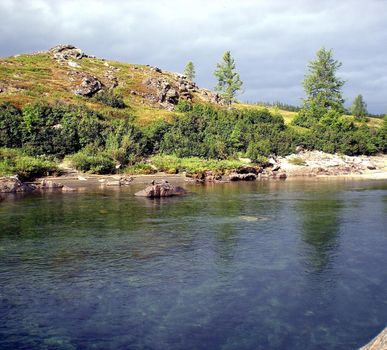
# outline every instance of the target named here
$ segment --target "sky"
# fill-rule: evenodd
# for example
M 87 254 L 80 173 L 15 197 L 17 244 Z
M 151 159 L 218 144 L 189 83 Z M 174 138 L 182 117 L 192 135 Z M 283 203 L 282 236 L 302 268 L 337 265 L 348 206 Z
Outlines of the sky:
M 235 59 L 237 69 L 244 84 L 243 93 L 239 96 L 240 100 L 252 102 L 263 101 L 300 105 L 304 96 L 302 83 L 309 61 L 313 59 L 317 50 L 322 47 L 333 50 L 333 57 L 343 63 L 337 75 L 347 81 L 343 90 L 346 105 L 350 106 L 356 95 L 362 94 L 371 113 L 379 114 L 387 112 L 387 0 L 254 0 L 86 0 L 0 0 L 0 56 L 4 57 L 16 54 L 46 50 L 58 44 L 69 43 L 81 48 L 87 53 L 100 57 L 132 63 L 148 64 L 175 72 L 182 72 L 186 63 L 191 59 L 196 67 L 196 82 L 202 87 L 213 89 L 216 82 L 213 73 L 217 63 L 221 61 L 224 52 L 229 50 Z

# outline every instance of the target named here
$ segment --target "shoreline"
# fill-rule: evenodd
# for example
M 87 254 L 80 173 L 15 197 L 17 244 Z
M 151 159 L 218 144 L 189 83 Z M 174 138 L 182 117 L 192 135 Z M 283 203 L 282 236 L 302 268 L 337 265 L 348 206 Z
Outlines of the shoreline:
M 75 189 L 79 188 L 96 187 L 114 188 L 121 187 L 126 187 L 134 185 L 147 185 L 154 181 L 166 180 L 172 183 L 180 184 L 195 185 L 183 174 L 170 174 L 160 172 L 162 173 L 138 175 L 102 175 L 79 173 L 76 175 L 51 176 L 39 178 L 29 183 L 38 184 L 44 180 L 62 184 Z M 310 174 L 306 175 L 302 175 L 288 174 L 287 178 L 283 179 L 268 177 L 259 177 L 255 180 L 249 181 L 206 181 L 196 185 L 223 184 L 240 182 L 281 181 L 289 181 L 338 180 L 387 180 L 387 171 L 376 170 L 361 174 L 354 174 L 320 175 L 314 175 Z M 106 185 L 109 181 L 113 182 L 118 181 L 121 176 L 133 178 L 129 185 Z M 85 178 L 87 180 L 79 180 L 78 176 Z M 105 180 L 105 182 L 101 182 L 98 180 Z

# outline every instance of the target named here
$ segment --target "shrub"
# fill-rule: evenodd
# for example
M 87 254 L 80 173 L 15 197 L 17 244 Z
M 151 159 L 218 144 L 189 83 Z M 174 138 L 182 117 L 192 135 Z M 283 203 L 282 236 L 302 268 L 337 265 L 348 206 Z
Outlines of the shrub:
M 126 104 L 124 103 L 122 95 L 118 94 L 115 94 L 113 90 L 111 89 L 107 89 L 109 90 L 102 90 L 95 95 L 94 98 L 96 101 L 110 107 L 121 109 L 125 108 Z
M 134 175 L 149 174 L 153 174 L 157 172 L 157 170 L 149 164 L 145 163 L 136 163 L 136 164 L 129 166 L 124 169 L 124 173 L 127 174 Z
M 18 175 L 21 180 L 31 180 L 37 177 L 48 175 L 58 171 L 57 166 L 55 162 L 46 157 L 41 157 L 37 158 L 26 155 L 22 150 L 18 149 L 0 148 L 0 176 L 13 175 Z
M 100 150 L 100 151 L 97 150 L 91 151 L 91 146 L 73 155 L 68 157 L 68 159 L 73 167 L 78 170 L 85 172 L 96 174 L 106 174 L 115 172 L 115 164 L 114 160 L 110 158 L 107 154 Z
M 301 157 L 295 156 L 293 157 L 292 157 L 288 159 L 289 163 L 294 164 L 292 165 L 305 166 L 306 164 L 306 163 L 304 159 Z
M 5 103 L 0 106 L 0 147 L 20 147 L 22 138 L 22 131 L 20 126 L 22 122 L 22 115 L 20 110 L 9 103 Z

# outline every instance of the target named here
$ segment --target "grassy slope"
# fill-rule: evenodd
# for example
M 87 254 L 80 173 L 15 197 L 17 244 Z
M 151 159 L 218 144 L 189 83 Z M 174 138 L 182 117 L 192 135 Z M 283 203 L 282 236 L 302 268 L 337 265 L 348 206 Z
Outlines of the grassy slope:
M 147 66 L 123 63 L 92 58 L 85 58 L 75 61 L 81 66 L 77 68 L 72 68 L 66 64 L 61 64 L 54 60 L 46 53 L 23 55 L 0 59 L 0 88 L 5 88 L 6 92 L 0 93 L 0 102 L 8 101 L 20 107 L 38 100 L 44 100 L 49 102 L 62 101 L 69 103 L 82 104 L 92 109 L 101 111 L 113 118 L 124 118 L 128 116 L 134 116 L 136 121 L 139 125 L 145 125 L 159 119 L 169 119 L 176 113 L 163 109 L 156 103 L 130 93 L 132 91 L 143 93 L 150 93 L 149 88 L 142 83 L 145 78 L 161 76 L 169 80 L 175 79 L 171 73 L 157 73 Z M 69 80 L 68 73 L 72 70 L 77 70 L 89 73 L 96 76 L 103 82 L 109 65 L 119 69 L 115 73 L 120 83 L 115 90 L 123 95 L 125 103 L 130 106 L 122 110 L 107 107 L 92 100 L 74 95 L 70 90 L 74 83 Z M 282 110 L 277 110 L 284 118 L 286 124 L 290 124 L 296 113 Z M 382 123 L 382 119 L 370 118 L 368 124 L 372 127 L 379 127 Z M 262 106 L 243 104 L 236 104 L 236 108 L 264 108 Z M 273 106 L 268 109 L 274 112 Z M 194 101 L 198 98 L 194 95 Z M 352 115 L 347 117 L 353 119 Z

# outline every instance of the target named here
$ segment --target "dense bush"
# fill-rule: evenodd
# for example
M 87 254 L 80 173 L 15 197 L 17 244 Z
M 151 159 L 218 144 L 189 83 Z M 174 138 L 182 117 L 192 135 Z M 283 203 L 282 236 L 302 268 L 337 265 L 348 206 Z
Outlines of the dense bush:
M 201 162 L 209 159 L 222 160 L 249 157 L 255 162 L 262 162 L 270 154 L 285 155 L 294 152 L 296 146 L 301 145 L 308 149 L 316 149 L 331 153 L 337 152 L 351 155 L 362 154 L 373 154 L 380 151 L 387 152 L 387 118 L 381 129 L 371 129 L 364 123 L 359 126 L 337 112 L 329 110 L 318 118 L 306 118 L 308 128 L 286 127 L 282 116 L 264 109 L 238 110 L 212 107 L 208 105 L 190 105 L 188 112 L 180 113 L 170 122 L 160 120 L 140 129 L 128 118 L 124 120 L 109 118 L 83 107 L 60 104 L 50 105 L 39 103 L 25 107 L 22 111 L 9 104 L 0 105 L 0 147 L 22 147 L 18 165 L 9 157 L 3 157 L 1 167 L 3 173 L 19 169 L 19 173 L 25 172 L 25 176 L 38 176 L 53 168 L 53 163 L 44 157 L 48 156 L 60 159 L 67 155 L 74 154 L 70 158 L 76 169 L 96 173 L 111 173 L 126 167 L 132 172 L 151 171 L 150 167 L 144 163 L 144 157 L 160 154 L 159 158 L 153 157 L 153 163 L 159 170 L 173 173 L 195 169 L 217 167 L 225 165 Z M 179 158 L 188 159 L 183 165 Z M 39 158 L 22 158 L 31 155 Z
M 18 149 L 0 148 L 0 176 L 18 175 L 21 180 L 31 180 L 37 177 L 48 175 L 58 171 L 56 163 L 49 159 L 45 157 L 36 158 L 26 155 L 22 150 Z
M 113 90 L 109 89 L 107 90 L 102 90 L 97 93 L 94 97 L 94 98 L 97 102 L 101 103 L 110 107 L 122 109 L 126 107 L 126 104 L 124 103 L 122 95 L 116 94 Z
M 176 156 L 170 155 L 156 155 L 150 158 L 150 163 L 154 166 L 160 171 L 168 173 L 173 174 L 184 172 L 193 173 L 202 172 L 208 170 L 222 173 L 228 170 L 236 170 L 246 165 L 247 164 L 243 162 L 238 160 L 222 160 L 206 159 L 195 157 L 180 158 Z
M 114 160 L 107 154 L 102 150 L 96 149 L 90 146 L 67 158 L 70 162 L 73 167 L 78 170 L 95 174 L 105 174 L 114 173 L 116 164 Z
M 22 142 L 22 132 L 21 127 L 22 119 L 22 115 L 20 110 L 9 103 L 5 103 L 0 106 L 0 147 L 20 147 Z
M 160 145 L 160 151 L 169 154 L 174 154 L 180 157 L 190 157 L 194 156 L 206 158 L 221 159 L 248 154 L 254 158 L 258 156 L 266 156 L 273 153 L 288 154 L 295 146 L 293 135 L 285 126 L 283 118 L 279 115 L 271 114 L 267 109 L 242 111 L 213 108 L 206 106 L 195 105 L 192 111 L 174 119 L 169 130 L 165 133 Z M 282 139 L 286 138 L 287 142 L 281 144 Z

